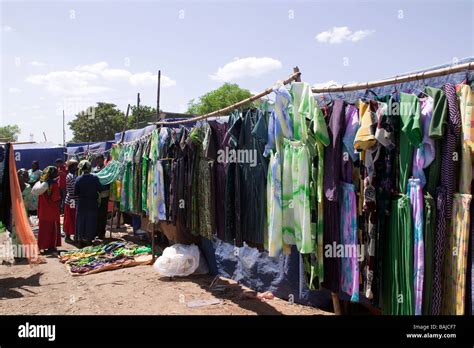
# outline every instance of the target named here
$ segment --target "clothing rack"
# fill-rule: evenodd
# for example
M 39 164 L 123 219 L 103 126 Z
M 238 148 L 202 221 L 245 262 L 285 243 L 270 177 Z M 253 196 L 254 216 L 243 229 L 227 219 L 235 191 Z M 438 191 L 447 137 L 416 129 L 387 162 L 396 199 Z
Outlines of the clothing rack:
M 474 70 L 474 62 L 470 62 L 448 67 L 415 73 L 379 80 L 363 83 L 357 83 L 338 86 L 331 86 L 320 88 L 312 88 L 312 92 L 316 94 L 336 92 L 343 92 L 367 89 L 401 83 L 420 80 L 424 80 L 425 78 L 429 78 L 447 75 L 452 73 L 465 71 Z
M 162 121 L 149 124 L 162 125 L 170 125 L 177 124 L 190 123 L 209 118 L 210 117 L 225 114 L 231 111 L 244 105 L 259 99 L 273 92 L 274 87 L 270 87 L 261 92 L 241 101 L 224 108 L 202 115 L 190 118 L 185 120 L 173 121 Z M 281 82 L 277 82 L 277 84 L 285 85 L 294 81 L 301 81 L 300 77 L 301 73 L 298 67 L 293 68 L 294 73 L 285 80 Z

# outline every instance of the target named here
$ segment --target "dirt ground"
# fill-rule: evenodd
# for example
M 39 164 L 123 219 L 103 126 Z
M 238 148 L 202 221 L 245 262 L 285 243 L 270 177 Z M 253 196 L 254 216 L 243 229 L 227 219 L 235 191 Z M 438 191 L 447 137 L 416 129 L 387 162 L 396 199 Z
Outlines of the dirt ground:
M 180 315 L 329 315 L 333 314 L 315 308 L 295 304 L 276 298 L 268 300 L 256 299 L 253 293 L 231 280 L 219 278 L 216 284 L 221 285 L 219 293 L 209 288 L 214 278 L 208 275 L 169 279 L 161 277 L 154 271 L 152 266 L 139 266 L 83 276 L 71 276 L 56 256 L 48 255 L 45 264 L 30 266 L 25 261 L 9 266 L 0 264 L 0 314 L 18 314 L 22 315 L 43 314 L 47 315 L 88 314 L 118 315 L 131 314 Z M 219 303 L 193 308 L 189 307 L 195 300 L 219 300 Z M 60 250 L 67 250 L 75 247 L 64 243 Z

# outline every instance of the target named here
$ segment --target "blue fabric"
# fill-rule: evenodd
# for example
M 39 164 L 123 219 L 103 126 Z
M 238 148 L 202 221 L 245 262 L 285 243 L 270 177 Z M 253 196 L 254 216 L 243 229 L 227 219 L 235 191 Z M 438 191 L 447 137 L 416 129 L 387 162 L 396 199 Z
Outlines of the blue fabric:
M 302 276 L 302 266 L 300 262 L 300 255 L 294 245 L 290 255 L 280 254 L 277 258 L 269 257 L 267 252 L 261 252 L 257 249 L 248 246 L 238 247 L 215 238 L 211 241 L 202 238 L 201 249 L 207 260 L 210 270 L 214 269 L 219 275 L 236 281 L 252 289 L 260 292 L 271 291 L 275 296 L 287 300 L 293 299 L 295 303 L 314 306 L 328 310 L 331 306 L 331 299 L 329 291 L 325 290 L 312 291 L 308 289 Z
M 17 169 L 23 168 L 30 169 L 32 161 L 37 160 L 39 163 L 40 169 L 44 169 L 48 166 L 54 166 L 56 159 L 60 158 L 65 159 L 65 148 L 63 147 L 48 148 L 26 149 L 16 149 L 14 144 L 14 152 L 16 165 Z
M 148 134 L 152 132 L 156 127 L 155 125 L 151 125 L 140 129 L 133 129 L 125 131 L 123 142 L 129 142 L 135 140 L 140 137 Z M 115 134 L 115 141 L 118 142 L 120 141 L 122 136 L 122 132 L 120 132 Z
M 76 143 L 68 143 L 66 150 L 68 156 L 72 156 L 86 152 L 86 151 L 94 153 L 103 153 L 111 148 L 115 141 L 104 141 L 106 142 Z

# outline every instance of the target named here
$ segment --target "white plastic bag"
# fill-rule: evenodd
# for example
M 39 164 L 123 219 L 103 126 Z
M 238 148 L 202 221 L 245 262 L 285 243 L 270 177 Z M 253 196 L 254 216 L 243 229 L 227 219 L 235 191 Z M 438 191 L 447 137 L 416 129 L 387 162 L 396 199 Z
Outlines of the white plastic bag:
M 193 244 L 191 245 L 176 244 L 169 247 L 165 248 L 162 255 L 155 262 L 153 268 L 160 274 L 167 277 L 180 276 L 187 276 L 195 272 L 199 265 L 200 257 L 199 247 Z
M 39 181 L 35 183 L 31 191 L 32 194 L 36 196 L 39 196 L 47 191 L 48 187 L 48 183 L 45 181 L 46 182 L 41 182 Z

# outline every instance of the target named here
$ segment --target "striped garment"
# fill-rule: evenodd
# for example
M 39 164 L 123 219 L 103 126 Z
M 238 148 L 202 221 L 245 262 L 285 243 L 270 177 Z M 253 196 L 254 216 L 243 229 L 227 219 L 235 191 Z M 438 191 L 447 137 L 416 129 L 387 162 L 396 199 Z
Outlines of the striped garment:
M 68 173 L 66 177 L 66 191 L 65 204 L 69 205 L 70 206 L 75 206 L 76 201 L 76 197 L 74 195 L 74 190 L 75 182 L 77 175 L 76 175 L 72 173 Z
M 462 126 L 460 112 L 458 106 L 458 99 L 454 85 L 447 83 L 444 88 L 448 104 L 448 125 L 445 140 L 442 144 L 443 146 L 442 153 L 441 176 L 441 185 L 446 189 L 446 213 L 445 218 L 450 220 L 452 216 L 453 195 L 457 189 L 458 165 L 460 158 L 460 146 L 461 128 Z

